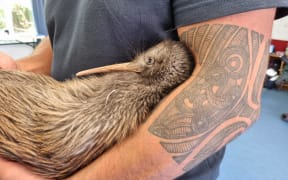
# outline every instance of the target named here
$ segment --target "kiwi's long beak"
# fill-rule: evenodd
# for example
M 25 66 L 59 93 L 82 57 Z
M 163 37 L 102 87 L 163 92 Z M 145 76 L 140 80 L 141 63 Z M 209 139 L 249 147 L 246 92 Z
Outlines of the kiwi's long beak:
M 87 75 L 100 73 L 104 73 L 118 71 L 126 71 L 137 72 L 141 72 L 143 69 L 140 64 L 139 64 L 135 62 L 128 62 L 130 63 L 126 63 L 111 65 L 95 68 L 90 69 L 78 72 L 77 74 L 76 72 L 76 76 L 82 76 Z

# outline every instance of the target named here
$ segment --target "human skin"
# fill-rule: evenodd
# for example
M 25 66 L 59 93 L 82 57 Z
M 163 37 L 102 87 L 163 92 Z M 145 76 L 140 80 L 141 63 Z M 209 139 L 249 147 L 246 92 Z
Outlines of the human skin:
M 51 64 L 53 55 L 51 46 L 50 41 L 48 37 L 45 37 L 41 42 L 36 48 L 31 55 L 21 58 L 16 61 L 11 57 L 8 55 L 4 53 L 0 52 L 0 69 L 12 70 L 14 69 L 32 72 L 48 75 L 50 75 Z
M 0 69 L 2 69 L 1 67 L 5 67 L 5 69 L 10 70 L 17 69 L 16 62 L 15 64 L 14 59 L 6 54 L 0 52 L 0 60 L 1 58 L 0 64 Z
M 90 165 L 74 175 L 69 179 L 120 179 L 172 179 L 188 171 L 205 159 L 216 152 L 252 125 L 258 118 L 261 106 L 261 98 L 262 86 L 268 61 L 268 51 L 275 9 L 262 9 L 229 16 L 178 28 L 178 32 L 180 39 L 188 44 L 196 59 L 197 65 L 192 76 L 165 99 L 154 111 L 150 117 L 133 136 L 113 148 Z M 9 164 L 11 162 L 0 161 L 0 167 L 9 167 L 15 171 L 5 168 L 0 170 L 8 177 L 14 174 L 16 179 L 19 171 L 22 178 L 31 176 L 31 172 L 17 165 Z

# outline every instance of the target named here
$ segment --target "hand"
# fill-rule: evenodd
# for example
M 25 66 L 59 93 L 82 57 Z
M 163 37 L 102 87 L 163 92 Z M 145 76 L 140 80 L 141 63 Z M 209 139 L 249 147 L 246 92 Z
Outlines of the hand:
M 24 180 L 42 180 L 44 179 L 40 177 L 35 175 L 27 169 L 24 167 L 16 163 L 8 161 L 5 160 L 0 158 L 0 180 L 15 180 L 19 179 Z
M 17 66 L 15 60 L 10 56 L 4 53 L 0 52 L 0 69 L 12 70 L 16 70 L 17 68 Z

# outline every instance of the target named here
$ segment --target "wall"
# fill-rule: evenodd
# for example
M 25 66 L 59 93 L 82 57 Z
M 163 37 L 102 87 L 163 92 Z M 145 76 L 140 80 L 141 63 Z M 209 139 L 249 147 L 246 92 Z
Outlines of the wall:
M 272 40 L 271 44 L 275 45 L 275 51 L 285 51 L 285 49 L 288 45 L 288 16 L 286 16 L 284 17 L 274 21 L 273 23 Z

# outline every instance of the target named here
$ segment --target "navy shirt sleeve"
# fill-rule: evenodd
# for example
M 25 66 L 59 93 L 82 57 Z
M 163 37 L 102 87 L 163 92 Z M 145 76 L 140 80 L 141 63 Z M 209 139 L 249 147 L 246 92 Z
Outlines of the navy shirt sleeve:
M 288 6 L 288 0 L 200 0 L 202 1 L 196 0 L 173 0 L 172 5 L 174 10 L 174 14 L 175 26 L 178 27 L 191 24 L 213 19 L 229 15 L 245 12 L 252 10 L 269 8 L 276 7 L 283 7 Z

